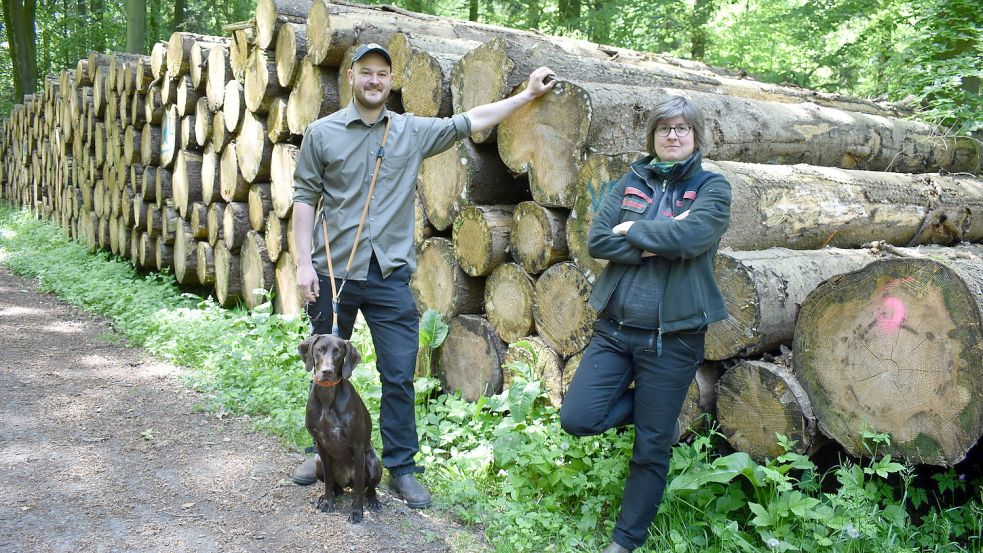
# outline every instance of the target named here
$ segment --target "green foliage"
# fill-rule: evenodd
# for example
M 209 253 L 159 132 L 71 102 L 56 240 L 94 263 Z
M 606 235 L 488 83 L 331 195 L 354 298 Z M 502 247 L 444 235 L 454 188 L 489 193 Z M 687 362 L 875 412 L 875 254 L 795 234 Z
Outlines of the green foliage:
M 782 435 L 777 438 L 786 453 L 760 464 L 743 453 L 717 455 L 723 437 L 712 430 L 674 447 L 665 496 L 647 545 L 638 552 L 755 552 L 766 551 L 837 552 L 983 552 L 983 482 L 968 483 L 951 470 L 931 477 L 934 491 L 913 487 L 914 470 L 887 456 L 888 435 L 863 432 L 868 459 L 859 463 L 847 460 L 823 473 L 809 458 L 793 452 L 795 443 Z M 431 377 L 417 379 L 417 415 L 421 449 L 418 459 L 439 503 L 465 523 L 481 524 L 497 551 L 597 551 L 607 543 L 617 515 L 635 434 L 630 428 L 587 438 L 574 438 L 561 430 L 556 409 L 549 405 L 529 365 L 509 365 L 513 378 L 508 391 L 470 404 L 456 395 L 436 394 L 440 383 Z M 93 255 L 61 235 L 57 227 L 32 219 L 27 212 L 0 206 L 0 262 L 36 280 L 40 289 L 110 318 L 128 340 L 164 358 L 190 367 L 188 383 L 207 394 L 206 408 L 251 415 L 256 424 L 299 446 L 311 442 L 302 422 L 309 380 L 294 348 L 308 332 L 307 321 L 270 314 L 268 303 L 251 312 L 221 309 L 211 301 L 180 292 L 169 275 L 139 275 L 127 263 L 103 253 Z M 370 335 L 360 326 L 351 339 L 363 357 L 351 380 L 375 417 L 378 412 L 381 392 Z M 439 344 L 439 326 L 429 317 L 422 343 Z M 954 497 L 970 490 L 973 499 L 964 505 L 951 505 Z M 153 441 L 156 430 L 147 427 L 141 436 Z M 381 444 L 376 420 L 373 443 Z

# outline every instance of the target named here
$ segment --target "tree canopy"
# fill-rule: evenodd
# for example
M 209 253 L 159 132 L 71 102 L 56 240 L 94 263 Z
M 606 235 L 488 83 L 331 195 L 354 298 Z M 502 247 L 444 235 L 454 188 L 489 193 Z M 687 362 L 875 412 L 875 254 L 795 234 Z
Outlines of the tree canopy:
M 696 60 L 770 82 L 792 84 L 819 90 L 906 103 L 921 111 L 920 117 L 946 126 L 949 132 L 962 134 L 983 129 L 983 96 L 979 87 L 983 76 L 983 14 L 975 0 L 689 0 L 682 2 L 635 0 L 400 0 L 388 2 L 410 10 L 556 34 L 580 37 L 598 42 Z M 35 21 L 37 56 L 36 64 L 39 77 L 72 65 L 89 51 L 125 51 L 127 47 L 127 6 L 140 3 L 124 0 L 54 0 L 37 5 Z M 148 52 L 155 41 L 167 39 L 174 30 L 222 35 L 221 25 L 248 19 L 255 11 L 255 0 L 148 0 L 145 4 L 144 52 Z M 6 22 L 0 34 L 0 81 L 3 87 L 0 113 L 6 113 L 16 101 L 8 13 L 24 0 L 2 0 Z

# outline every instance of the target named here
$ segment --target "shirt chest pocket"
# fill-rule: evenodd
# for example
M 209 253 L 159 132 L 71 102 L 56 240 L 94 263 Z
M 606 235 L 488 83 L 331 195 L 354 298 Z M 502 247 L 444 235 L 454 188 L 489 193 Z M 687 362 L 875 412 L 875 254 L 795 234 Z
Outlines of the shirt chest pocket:
M 630 211 L 636 213 L 644 213 L 653 202 L 652 198 L 642 191 L 634 187 L 626 187 L 621 202 L 621 209 L 624 211 Z
M 402 156 L 386 155 L 381 164 L 375 186 L 376 194 L 386 198 L 395 191 L 405 187 L 407 182 L 411 185 L 415 183 L 416 174 L 419 168 L 419 162 L 414 162 L 413 156 Z M 375 170 L 375 161 L 373 160 L 371 170 Z M 367 178 L 371 179 L 371 172 Z

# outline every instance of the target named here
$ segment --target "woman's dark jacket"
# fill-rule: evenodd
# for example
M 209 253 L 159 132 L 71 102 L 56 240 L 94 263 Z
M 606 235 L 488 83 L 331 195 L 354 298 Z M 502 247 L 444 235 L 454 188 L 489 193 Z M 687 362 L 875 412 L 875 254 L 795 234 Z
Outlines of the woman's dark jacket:
M 661 179 L 647 166 L 653 157 L 648 156 L 632 164 L 630 169 L 606 195 L 600 211 L 594 214 L 588 237 L 588 251 L 592 257 L 610 260 L 595 283 L 590 298 L 590 305 L 599 312 L 605 307 L 629 265 L 640 265 L 645 250 L 672 261 L 666 281 L 658 316 L 660 334 L 688 330 L 705 330 L 710 323 L 725 319 L 728 315 L 723 298 L 713 277 L 712 261 L 721 237 L 727 228 L 730 217 L 731 187 L 721 175 L 703 170 L 700 152 L 695 152 L 691 161 L 678 164 L 666 179 Z M 673 217 L 690 210 L 685 220 L 665 219 L 652 220 L 653 198 L 664 190 L 675 200 L 670 202 Z M 625 236 L 613 234 L 612 228 L 623 221 L 636 221 Z

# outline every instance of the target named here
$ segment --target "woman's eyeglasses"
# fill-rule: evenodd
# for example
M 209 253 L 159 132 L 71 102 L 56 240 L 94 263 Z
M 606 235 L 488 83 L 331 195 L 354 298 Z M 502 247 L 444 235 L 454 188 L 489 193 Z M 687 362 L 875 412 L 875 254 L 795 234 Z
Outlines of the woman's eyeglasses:
M 692 128 L 690 125 L 677 125 L 673 126 L 659 125 L 655 127 L 655 131 L 659 136 L 668 137 L 671 131 L 675 131 L 677 137 L 685 137 L 691 132 Z

